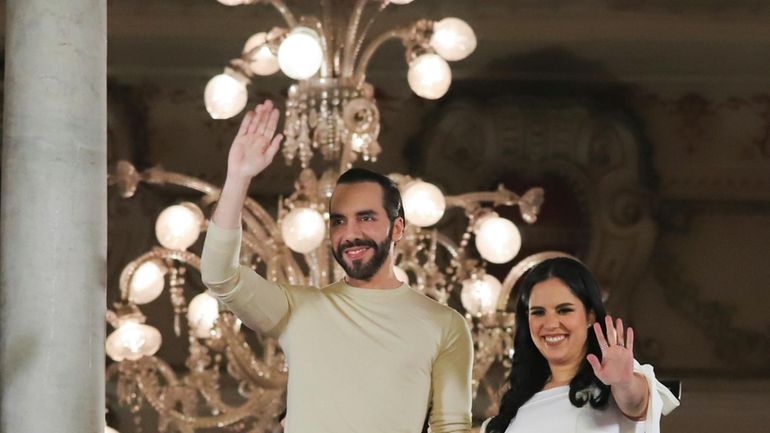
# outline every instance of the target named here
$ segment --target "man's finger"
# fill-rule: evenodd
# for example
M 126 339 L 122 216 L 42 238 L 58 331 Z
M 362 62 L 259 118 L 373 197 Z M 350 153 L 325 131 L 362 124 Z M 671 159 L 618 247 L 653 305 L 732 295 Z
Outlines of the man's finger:
M 267 100 L 262 104 L 264 104 L 263 109 L 262 116 L 258 125 L 256 133 L 265 136 L 266 134 L 266 128 L 273 110 L 273 106 L 272 101 Z
M 280 142 L 284 139 L 282 134 L 277 134 L 273 139 L 270 144 L 265 151 L 265 156 L 268 161 L 272 161 L 272 160 L 280 146 Z
M 280 117 L 280 113 L 278 109 L 272 109 L 264 130 L 264 137 L 273 137 L 276 131 L 278 122 Z
M 253 110 L 250 110 L 245 114 L 238 131 L 237 135 L 245 135 L 248 130 L 251 121 L 254 115 L 254 114 Z
M 256 133 L 260 123 L 260 120 L 263 115 L 264 111 L 264 104 L 259 104 L 254 111 L 254 116 L 252 119 L 247 132 L 248 134 L 252 134 Z

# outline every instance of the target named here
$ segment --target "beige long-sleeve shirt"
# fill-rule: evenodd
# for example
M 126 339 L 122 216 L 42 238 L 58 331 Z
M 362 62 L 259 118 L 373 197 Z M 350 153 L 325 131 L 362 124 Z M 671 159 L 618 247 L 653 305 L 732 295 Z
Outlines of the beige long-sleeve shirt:
M 434 433 L 471 432 L 471 393 L 472 339 L 463 317 L 452 309 L 436 302 L 404 285 L 396 289 L 384 290 L 355 288 L 341 281 L 323 288 L 287 286 L 266 281 L 249 268 L 239 264 L 240 230 L 220 229 L 212 223 L 209 227 L 201 262 L 202 278 L 212 294 L 222 301 L 249 327 L 259 332 L 276 335 L 287 358 L 289 369 L 286 433 L 420 433 L 429 407 L 431 429 Z

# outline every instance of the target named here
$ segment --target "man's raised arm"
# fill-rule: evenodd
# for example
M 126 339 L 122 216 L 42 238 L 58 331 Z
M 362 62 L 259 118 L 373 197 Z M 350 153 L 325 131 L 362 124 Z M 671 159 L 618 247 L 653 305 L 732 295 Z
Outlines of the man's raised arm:
M 240 265 L 239 258 L 241 239 L 241 213 L 251 180 L 269 166 L 279 147 L 282 135 L 275 135 L 279 114 L 269 99 L 245 115 L 228 155 L 227 176 L 205 240 L 201 263 L 202 280 L 212 294 L 221 300 L 250 328 L 264 332 L 268 332 L 276 328 L 287 315 L 289 310 L 288 300 L 282 288 L 265 280 L 248 267 Z

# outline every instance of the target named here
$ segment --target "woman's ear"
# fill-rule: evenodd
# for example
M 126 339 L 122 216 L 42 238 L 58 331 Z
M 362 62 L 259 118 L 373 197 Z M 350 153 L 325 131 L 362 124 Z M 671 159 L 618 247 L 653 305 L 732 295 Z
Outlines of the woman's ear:
M 589 312 L 587 316 L 587 321 L 588 323 L 587 328 L 591 328 L 592 326 L 596 321 L 596 316 L 593 310 Z

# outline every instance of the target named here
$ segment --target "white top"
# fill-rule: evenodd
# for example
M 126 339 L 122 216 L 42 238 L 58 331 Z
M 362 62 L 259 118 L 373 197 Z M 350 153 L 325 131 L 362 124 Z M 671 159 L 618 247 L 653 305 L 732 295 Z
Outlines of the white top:
M 640 365 L 635 361 L 634 371 L 646 377 L 651 394 L 647 412 L 644 420 L 637 422 L 630 420 L 619 410 L 611 396 L 606 407 L 596 410 L 587 403 L 581 408 L 573 406 L 569 400 L 569 385 L 557 387 L 536 393 L 533 397 L 520 407 L 516 416 L 504 433 L 660 433 L 660 416 L 669 413 L 680 404 L 665 386 L 656 380 L 653 369 L 650 365 Z M 481 432 L 486 432 L 487 419 L 482 426 Z
M 569 399 L 569 384 L 542 391 L 537 393 L 520 408 L 517 415 L 508 427 L 504 433 L 567 433 L 571 432 L 580 433 L 644 433 L 644 422 L 635 422 L 627 418 L 617 407 L 611 397 L 607 406 L 601 409 L 595 409 L 588 403 L 582 407 L 573 406 Z

